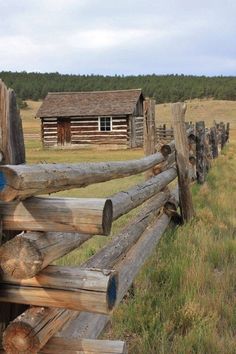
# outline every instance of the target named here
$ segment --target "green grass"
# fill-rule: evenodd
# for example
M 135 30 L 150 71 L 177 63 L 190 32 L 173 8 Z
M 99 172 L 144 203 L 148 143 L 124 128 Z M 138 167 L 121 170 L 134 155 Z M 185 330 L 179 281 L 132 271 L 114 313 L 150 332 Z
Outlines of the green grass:
M 135 281 L 135 297 L 123 302 L 114 313 L 112 326 L 104 337 L 126 339 L 129 344 L 129 353 L 139 354 L 143 353 L 154 354 L 178 354 L 194 353 L 199 354 L 231 354 L 236 353 L 236 220 L 235 209 L 236 187 L 236 144 L 231 144 L 213 165 L 206 182 L 203 186 L 193 186 L 193 193 L 194 203 L 196 210 L 196 218 L 189 224 L 177 229 L 166 232 L 157 248 Z
M 175 230 L 168 230 L 155 251 L 141 271 L 135 282 L 135 298 L 129 297 L 118 307 L 114 314 L 111 328 L 105 333 L 104 337 L 127 340 L 130 354 L 219 354 L 236 354 L 236 223 L 235 208 L 236 186 L 236 144 L 232 142 L 214 163 L 204 186 L 193 185 L 192 190 L 197 217 L 189 224 Z M 47 162 L 72 162 L 126 160 L 142 157 L 143 153 L 140 149 L 129 151 L 63 150 L 43 150 L 39 139 L 33 139 L 26 136 L 27 163 Z M 187 113 L 190 120 L 205 119 L 209 122 L 214 119 L 230 121 L 233 128 L 235 127 L 236 102 L 195 100 L 190 103 Z M 68 255 L 56 262 L 60 264 L 79 264 L 102 248 L 127 223 L 138 210 L 134 210 L 113 223 L 111 236 L 107 237 L 96 236 Z M 138 175 L 59 193 L 62 196 L 87 197 L 105 197 L 143 181 L 143 174 Z M 30 103 L 30 107 L 22 112 L 25 134 L 39 133 L 39 122 L 32 119 L 40 103 Z M 168 121 L 170 117 L 170 105 L 158 105 L 157 121 Z

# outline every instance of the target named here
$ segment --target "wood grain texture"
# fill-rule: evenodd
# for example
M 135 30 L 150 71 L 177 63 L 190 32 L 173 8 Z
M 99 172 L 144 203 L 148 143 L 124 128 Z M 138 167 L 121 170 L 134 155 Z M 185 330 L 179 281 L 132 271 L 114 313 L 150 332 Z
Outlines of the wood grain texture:
M 115 269 L 119 270 L 119 284 L 120 284 L 118 296 L 118 302 L 122 300 L 123 297 L 127 292 L 139 270 L 146 260 L 149 257 L 169 223 L 170 217 L 165 214 L 163 214 L 147 229 L 135 244 L 115 266 Z M 88 314 L 81 312 L 78 317 L 73 319 L 68 325 L 52 338 L 52 342 L 56 338 L 97 338 L 102 332 L 109 321 L 111 317 L 97 314 Z M 47 343 L 50 345 L 51 340 Z M 42 353 L 45 351 L 42 348 Z
M 65 310 L 49 308 L 42 308 L 42 312 L 38 311 L 33 307 L 25 312 L 24 315 L 18 318 L 9 326 L 5 332 L 3 344 L 4 344 L 5 349 L 15 347 L 14 340 L 12 341 L 16 332 L 17 334 L 18 342 L 23 343 L 22 346 L 33 353 L 38 351 L 57 331 L 60 328 L 70 320 L 78 316 L 79 312 L 71 310 Z M 150 223 L 155 219 L 159 212 L 159 208 L 165 203 L 169 196 L 169 191 L 159 193 L 149 201 L 145 207 L 128 227 L 127 227 L 115 237 L 116 242 L 112 241 L 108 246 L 103 249 L 89 260 L 83 264 L 82 268 L 89 268 L 94 267 L 99 268 L 99 264 L 111 264 L 111 267 L 127 252 L 138 239 Z M 41 328 L 37 329 L 38 323 L 43 323 L 44 325 L 42 329 Z M 22 331 L 22 325 L 26 328 L 26 332 Z M 34 311 L 36 312 L 37 316 L 34 316 Z M 52 325 L 55 321 L 55 326 Z M 40 321 L 40 316 L 42 317 Z
M 126 191 L 121 191 L 110 197 L 113 205 L 113 220 L 114 220 L 125 214 L 134 208 L 140 205 L 163 189 L 166 186 L 177 177 L 177 173 L 176 169 L 172 167 L 165 171 L 151 178 L 146 181 L 135 186 Z M 171 160 L 166 162 L 171 164 L 175 161 Z M 164 166 L 161 167 L 164 169 Z
M 184 222 L 190 221 L 194 215 L 194 210 L 191 193 L 189 186 L 189 153 L 187 137 L 186 133 L 185 120 L 185 114 L 187 107 L 184 103 L 176 103 L 172 105 L 172 119 L 174 132 L 176 151 L 176 160 L 178 176 L 179 192 L 180 205 L 181 215 Z
M 128 354 L 127 347 L 125 343 L 121 341 L 102 340 L 84 339 L 76 339 L 68 338 L 70 339 L 60 338 L 53 338 L 50 342 L 45 345 L 43 349 L 43 353 L 47 353 L 68 354 L 77 354 L 81 353 L 86 354 Z
M 3 229 L 10 230 L 50 231 L 69 232 L 78 232 L 82 233 L 107 235 L 110 233 L 112 222 L 112 202 L 108 199 L 82 198 L 51 198 L 31 197 L 22 202 L 15 201 L 6 203 L 0 201 L 0 212 L 2 216 Z
M 143 123 L 144 131 L 144 143 L 143 141 L 144 151 L 145 155 L 148 156 L 154 154 L 156 151 L 156 142 L 157 144 L 156 135 L 155 114 L 155 100 L 151 99 L 146 99 L 144 102 L 144 118 Z M 151 176 L 153 175 L 152 169 L 146 173 L 146 177 L 147 179 Z
M 4 201 L 10 201 L 14 199 L 23 199 L 35 195 L 55 192 L 57 191 L 75 188 L 84 187 L 88 185 L 135 174 L 148 170 L 165 159 L 161 153 L 157 153 L 150 156 L 137 160 L 117 162 L 86 163 L 74 164 L 48 164 L 13 166 L 0 166 L 0 199 Z
M 109 313 L 114 307 L 117 296 L 117 291 L 118 285 L 116 272 L 107 270 L 89 269 L 85 269 L 81 270 L 75 267 L 68 267 L 50 266 L 40 273 L 35 278 L 18 280 L 4 276 L 0 283 L 1 284 L 0 301 L 7 301 L 15 303 L 20 303 L 38 306 L 60 307 L 82 311 L 104 313 Z
M 206 157 L 205 136 L 205 125 L 204 121 L 198 121 L 200 122 L 196 122 L 196 163 L 197 181 L 198 183 L 203 184 L 205 181 L 207 169 L 206 162 Z
M 45 233 L 35 232 L 30 232 L 26 233 L 23 233 L 17 236 L 13 239 L 5 243 L 0 249 L 0 265 L 3 272 L 6 276 L 10 276 L 19 279 L 30 278 L 34 276 L 53 261 L 68 253 L 81 245 L 86 241 L 92 237 L 92 235 L 75 233 L 61 233 L 49 232 Z

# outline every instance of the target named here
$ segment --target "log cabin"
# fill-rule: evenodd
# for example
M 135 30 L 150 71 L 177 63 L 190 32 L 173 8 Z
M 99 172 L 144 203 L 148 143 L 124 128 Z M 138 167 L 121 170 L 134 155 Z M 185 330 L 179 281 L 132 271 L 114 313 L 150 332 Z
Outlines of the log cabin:
M 143 146 L 143 106 L 144 96 L 141 89 L 131 89 L 127 90 L 105 91 L 83 92 L 54 92 L 48 94 L 37 112 L 36 117 L 41 119 L 41 133 L 42 143 L 45 148 L 76 148 L 101 147 L 111 149 L 123 149 L 139 147 Z

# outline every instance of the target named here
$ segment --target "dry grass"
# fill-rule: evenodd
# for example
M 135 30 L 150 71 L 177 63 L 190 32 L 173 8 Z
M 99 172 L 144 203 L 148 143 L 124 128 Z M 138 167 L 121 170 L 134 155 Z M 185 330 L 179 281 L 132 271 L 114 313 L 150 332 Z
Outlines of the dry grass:
M 135 281 L 136 287 L 135 297 L 130 299 L 119 306 L 114 315 L 113 325 L 106 337 L 125 339 L 129 342 L 129 353 L 138 354 L 236 354 L 236 223 L 235 208 L 236 188 L 236 145 L 233 140 L 236 136 L 235 131 L 231 131 L 231 143 L 213 165 L 205 185 L 193 187 L 194 204 L 198 215 L 192 223 L 176 230 L 167 232 L 162 239 L 160 244 Z M 143 155 L 141 150 L 126 151 L 98 152 L 93 150 L 43 151 L 38 140 L 26 139 L 27 159 L 31 164 L 40 161 L 53 162 L 66 162 L 120 160 L 137 158 Z M 212 119 L 230 121 L 232 127 L 236 128 L 236 102 L 195 100 L 189 103 L 187 119 L 193 121 L 203 119 L 211 123 Z M 106 196 L 135 184 L 143 179 L 142 174 L 124 179 L 112 181 L 82 189 L 64 192 L 60 195 L 91 197 Z M 111 238 L 95 237 L 79 249 L 60 260 L 60 264 L 78 264 L 93 254 Z M 22 112 L 25 133 L 39 133 L 39 123 L 32 118 L 38 103 L 30 103 L 30 108 Z M 157 106 L 158 120 L 168 121 L 170 117 L 170 108 L 167 104 Z M 135 211 L 114 222 L 112 235 L 125 226 Z
M 197 216 L 190 224 L 165 234 L 160 244 L 136 280 L 136 293 L 134 298 L 120 306 L 114 315 L 112 328 L 107 335 L 112 338 L 123 338 L 129 341 L 129 352 L 136 354 L 146 353 L 151 354 L 183 354 L 187 353 L 206 354 L 236 354 L 236 225 L 235 205 L 236 191 L 236 143 L 234 142 L 224 150 L 222 155 L 215 161 L 207 179 L 207 183 L 203 186 L 193 185 L 193 195 Z

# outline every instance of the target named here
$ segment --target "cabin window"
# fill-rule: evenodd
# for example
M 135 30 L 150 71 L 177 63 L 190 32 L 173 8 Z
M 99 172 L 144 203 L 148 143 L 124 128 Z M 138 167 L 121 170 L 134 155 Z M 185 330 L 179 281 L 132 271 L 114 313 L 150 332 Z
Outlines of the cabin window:
M 112 117 L 99 117 L 98 124 L 99 131 L 112 131 Z

